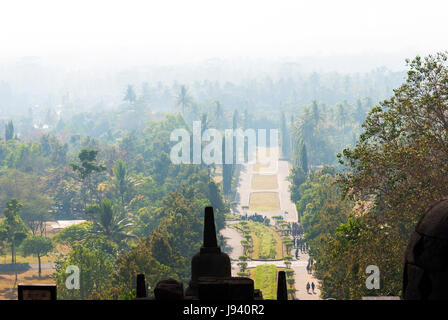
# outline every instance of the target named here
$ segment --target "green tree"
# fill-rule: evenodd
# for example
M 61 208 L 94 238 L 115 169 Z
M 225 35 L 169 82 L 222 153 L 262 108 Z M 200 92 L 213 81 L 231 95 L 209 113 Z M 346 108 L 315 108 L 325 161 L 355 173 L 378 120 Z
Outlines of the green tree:
M 113 208 L 112 202 L 106 199 L 101 201 L 101 205 L 90 205 L 87 210 L 89 214 L 94 215 L 94 225 L 92 231 L 106 236 L 108 240 L 118 242 L 131 236 L 127 231 L 132 224 L 123 211 L 119 211 Z
M 16 249 L 28 235 L 28 228 L 19 216 L 19 212 L 22 206 L 23 205 L 13 198 L 7 201 L 5 210 L 4 211 L 4 218 L 0 224 L 0 240 L 5 241 L 10 245 L 11 251 L 11 262 L 15 268 L 16 260 Z M 17 271 L 15 270 L 15 277 L 15 281 L 17 281 Z
M 56 234 L 53 238 L 55 242 L 63 244 L 72 246 L 77 243 L 78 243 L 87 238 L 92 232 L 93 226 L 93 222 L 89 221 L 78 224 L 72 225 L 63 229 Z
M 124 197 L 129 185 L 129 183 L 126 170 L 126 164 L 121 160 L 117 160 L 114 167 L 113 171 L 114 175 L 114 182 L 115 186 L 119 193 L 121 201 L 122 206 L 124 206 L 125 202 Z
M 346 255 L 351 261 L 344 263 L 348 266 L 352 263 L 349 274 L 351 283 L 351 290 L 343 285 L 338 297 L 358 297 L 364 294 L 362 271 L 366 263 L 376 265 L 382 270 L 381 277 L 383 284 L 377 294 L 400 294 L 403 270 L 403 255 L 411 233 L 422 214 L 432 203 L 448 195 L 448 165 L 446 161 L 448 154 L 448 121 L 446 117 L 446 106 L 448 102 L 448 53 L 439 53 L 423 58 L 419 57 L 407 62 L 409 68 L 406 81 L 394 92 L 393 96 L 372 109 L 363 124 L 364 131 L 354 149 L 344 149 L 339 161 L 345 166 L 345 174 L 340 176 L 339 181 L 346 198 L 356 203 L 353 215 L 358 223 L 364 227 L 357 237 L 352 239 L 353 244 L 347 247 L 343 237 L 333 239 L 332 244 L 327 250 L 332 259 Z
M 54 278 L 58 289 L 58 299 L 80 300 L 93 299 L 110 299 L 110 292 L 112 285 L 110 281 L 115 269 L 113 257 L 101 250 L 88 248 L 80 244 L 76 244 L 66 256 L 56 262 Z M 70 274 L 67 273 L 67 267 L 73 265 L 79 268 L 80 274 L 80 284 L 79 289 L 67 289 L 66 284 L 67 279 Z
M 299 146 L 298 165 L 298 167 L 302 168 L 302 169 L 305 174 L 308 174 L 309 170 L 308 163 L 308 159 L 306 146 L 304 141 L 302 139 Z
M 84 207 L 87 207 L 87 191 L 90 190 L 90 200 L 92 199 L 92 195 L 95 189 L 92 185 L 92 180 L 91 178 L 92 174 L 102 172 L 106 170 L 105 164 L 97 164 L 97 158 L 98 150 L 88 149 L 82 149 L 78 156 L 80 163 L 71 162 L 70 165 L 73 171 L 77 172 L 79 177 L 83 183 L 83 188 L 82 190 L 84 202 Z
M 46 255 L 53 250 L 53 244 L 51 239 L 46 237 L 38 236 L 32 236 L 25 239 L 22 244 L 23 251 L 25 256 L 32 255 L 37 256 L 38 260 L 38 275 L 41 279 L 41 257 Z

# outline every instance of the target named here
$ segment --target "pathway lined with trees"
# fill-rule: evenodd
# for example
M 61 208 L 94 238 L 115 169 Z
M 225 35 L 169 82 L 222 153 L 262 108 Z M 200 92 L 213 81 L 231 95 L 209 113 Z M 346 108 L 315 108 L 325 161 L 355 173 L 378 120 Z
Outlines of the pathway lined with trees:
M 276 189 L 260 189 L 254 190 L 252 184 L 253 175 L 264 173 L 261 167 L 254 164 L 243 164 L 240 172 L 237 190 L 237 205 L 232 212 L 243 217 L 241 218 L 250 217 L 256 214 L 260 215 L 265 218 L 264 223 L 268 222 L 271 227 L 284 234 L 283 239 L 290 238 L 290 223 L 297 222 L 298 218 L 296 206 L 291 200 L 289 187 L 290 183 L 288 179 L 289 173 L 291 166 L 288 161 L 278 159 L 276 166 L 276 175 L 278 184 Z M 249 258 L 239 261 L 235 261 L 236 253 L 242 252 L 246 251 L 241 244 L 245 241 L 241 234 L 234 230 L 230 227 L 230 223 L 235 225 L 235 222 L 228 222 L 227 226 L 221 233 L 224 237 L 226 241 L 226 250 L 230 255 L 232 263 L 232 273 L 237 269 L 241 272 L 249 269 L 254 270 L 258 266 L 268 264 L 273 265 L 279 268 L 292 270 L 288 280 L 295 288 L 295 298 L 306 300 L 312 300 L 319 299 L 320 294 L 318 281 L 312 274 L 308 273 L 307 269 L 309 257 L 307 253 L 298 253 L 298 260 L 295 254 L 296 250 L 291 243 L 288 244 L 289 254 L 283 254 L 284 259 L 278 260 L 274 260 L 256 261 Z M 250 203 L 250 194 L 253 192 L 278 192 L 280 203 L 280 210 L 270 211 L 260 211 L 256 212 L 249 209 Z M 312 282 L 316 285 L 315 289 L 308 292 L 306 288 L 307 284 Z M 285 249 L 286 242 L 283 242 L 283 248 Z M 238 237 L 234 233 L 238 233 Z M 249 248 L 249 251 L 254 248 Z

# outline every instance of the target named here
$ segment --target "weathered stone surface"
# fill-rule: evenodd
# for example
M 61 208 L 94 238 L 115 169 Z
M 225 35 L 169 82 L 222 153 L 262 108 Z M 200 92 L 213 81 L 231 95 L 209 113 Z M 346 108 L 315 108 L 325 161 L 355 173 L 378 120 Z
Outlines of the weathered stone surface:
M 168 280 L 163 280 L 158 282 L 155 289 L 154 290 L 155 299 L 158 300 L 181 300 L 184 298 L 183 285 L 181 282 L 179 282 L 174 279 L 166 279 Z
M 193 256 L 191 263 L 191 279 L 188 287 L 185 293 L 185 296 L 181 295 L 181 289 L 178 282 L 172 279 L 159 282 L 154 292 L 157 300 L 164 300 L 173 299 L 196 300 L 261 300 L 262 296 L 260 290 L 254 291 L 254 282 L 251 278 L 237 277 L 231 277 L 231 264 L 229 256 L 222 252 L 217 243 L 216 232 L 213 210 L 212 206 L 205 209 L 204 222 L 204 240 L 199 252 Z M 286 291 L 286 279 L 285 284 Z
M 229 291 L 230 299 L 235 300 L 254 300 L 254 282 L 252 279 L 243 277 L 233 277 L 226 281 L 229 285 Z
M 200 277 L 198 283 L 198 296 L 200 300 L 254 300 L 254 284 L 253 280 L 249 278 L 237 277 L 232 277 L 224 279 L 212 277 Z
M 286 276 L 285 271 L 279 271 L 278 274 L 277 294 L 277 300 L 287 300 L 287 293 Z
M 200 249 L 200 252 L 194 255 L 191 262 L 191 270 L 192 274 L 190 283 L 187 289 L 186 295 L 191 296 L 198 296 L 198 282 L 200 277 L 205 277 L 228 278 L 231 276 L 231 264 L 229 256 L 225 253 L 221 252 L 220 248 L 217 244 L 216 232 L 214 218 L 213 207 L 205 207 L 204 224 L 204 239 L 203 244 Z
M 448 199 L 444 199 L 430 207 L 424 215 L 420 220 L 416 227 L 416 232 L 431 237 L 448 240 Z
M 420 300 L 435 299 L 448 299 L 448 199 L 445 199 L 435 204 L 428 209 L 422 217 L 416 227 L 415 231 L 412 235 L 405 253 L 405 262 L 403 280 L 403 291 L 402 295 L 404 299 Z
M 137 275 L 136 292 L 136 297 L 139 298 L 144 298 L 147 296 L 146 289 L 146 283 L 144 274 L 139 274 Z

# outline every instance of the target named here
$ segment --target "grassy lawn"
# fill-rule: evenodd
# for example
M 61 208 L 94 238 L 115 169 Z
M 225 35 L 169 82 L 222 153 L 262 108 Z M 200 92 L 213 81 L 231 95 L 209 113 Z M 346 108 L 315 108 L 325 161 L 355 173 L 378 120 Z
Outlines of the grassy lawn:
M 277 267 L 273 265 L 260 265 L 255 268 L 249 269 L 249 277 L 254 280 L 254 285 L 255 289 L 260 289 L 263 295 L 263 299 L 276 299 L 277 295 Z
M 253 246 L 252 259 L 255 260 L 279 260 L 283 258 L 282 242 L 279 234 L 272 229 L 272 227 L 269 227 L 259 222 L 247 221 L 248 230 L 252 239 Z M 229 226 L 242 234 L 242 228 L 240 224 L 234 224 Z
M 259 190 L 273 189 L 277 189 L 278 188 L 277 175 L 268 175 L 254 174 L 252 177 L 252 189 Z
M 17 285 L 14 284 L 15 280 L 15 276 L 13 272 L 3 272 L 0 276 L 0 300 L 17 300 Z M 18 283 L 29 283 L 38 284 L 36 283 L 49 284 L 54 283 L 53 278 L 52 280 L 51 276 L 55 270 L 42 270 L 42 278 L 38 279 L 38 270 L 27 270 L 29 271 L 18 272 Z
M 249 210 L 254 211 L 273 211 L 280 210 L 280 205 L 279 196 L 277 192 L 254 192 L 250 194 L 249 206 Z
M 54 270 L 46 270 L 42 269 L 42 279 L 38 279 L 38 270 L 18 271 L 18 281 L 15 285 L 15 276 L 13 271 L 4 271 L 0 272 L 0 300 L 17 300 L 17 283 L 31 283 L 35 284 L 42 283 L 48 284 L 54 282 L 51 276 L 54 272 Z M 57 253 L 66 253 L 70 250 L 68 246 L 57 244 L 55 250 L 57 252 L 48 255 L 41 258 L 41 263 L 45 263 L 54 262 L 57 258 Z M 29 263 L 30 264 L 38 263 L 37 257 L 33 256 L 24 257 L 19 252 L 16 257 L 17 264 Z M 0 264 L 11 264 L 11 254 L 9 253 L 0 257 Z
M 263 295 L 263 299 L 277 299 L 277 276 L 279 271 L 285 271 L 285 268 L 278 268 L 273 265 L 266 264 L 264 265 L 260 265 L 255 268 L 248 269 L 249 273 L 249 277 L 254 281 L 254 288 L 261 290 Z M 292 286 L 287 283 L 287 289 L 294 289 L 294 286 Z
M 256 222 L 250 222 L 248 223 L 253 241 L 253 248 L 252 259 L 256 260 L 260 259 L 275 260 L 282 258 L 282 244 L 280 236 L 273 230 L 269 227 L 263 224 Z
M 25 257 L 17 253 L 16 258 L 16 262 L 17 264 L 28 263 L 38 263 L 38 258 L 35 256 L 29 256 Z M 0 260 L 0 264 L 11 264 L 11 254 L 8 254 L 1 256 Z M 55 260 L 55 256 L 49 255 L 41 257 L 41 262 L 44 263 L 48 262 L 52 262 Z
M 56 244 L 54 250 L 53 249 L 54 252 L 40 258 L 42 263 L 53 262 L 56 260 L 59 253 L 68 253 L 70 249 L 67 245 Z M 31 256 L 23 256 L 19 249 L 19 251 L 16 256 L 16 262 L 17 264 L 28 263 L 38 263 L 38 259 L 37 256 L 29 255 Z M 11 255 L 8 251 L 9 248 L 6 248 L 6 254 L 1 256 L 0 257 L 0 264 L 11 264 Z

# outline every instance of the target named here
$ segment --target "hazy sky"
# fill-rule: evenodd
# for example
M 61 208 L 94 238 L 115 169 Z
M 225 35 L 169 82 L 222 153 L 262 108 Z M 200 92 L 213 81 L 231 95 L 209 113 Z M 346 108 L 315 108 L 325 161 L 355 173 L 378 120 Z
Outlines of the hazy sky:
M 228 0 L 222 1 L 209 0 L 107 1 L 85 1 L 41 0 L 27 1 L 3 1 L 0 5 L 0 59 L 4 61 L 25 56 L 38 56 L 46 58 L 68 58 L 80 61 L 101 62 L 118 60 L 127 61 L 142 61 L 150 63 L 172 63 L 196 61 L 211 57 L 231 58 L 242 57 L 275 59 L 279 58 L 316 55 L 353 55 L 367 53 L 405 54 L 409 52 L 425 53 L 448 49 L 448 1 L 400 1 L 396 0 L 378 1 L 319 0 L 295 1 Z

